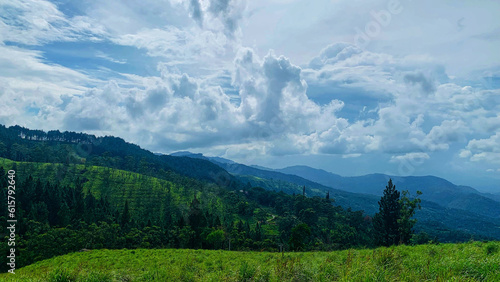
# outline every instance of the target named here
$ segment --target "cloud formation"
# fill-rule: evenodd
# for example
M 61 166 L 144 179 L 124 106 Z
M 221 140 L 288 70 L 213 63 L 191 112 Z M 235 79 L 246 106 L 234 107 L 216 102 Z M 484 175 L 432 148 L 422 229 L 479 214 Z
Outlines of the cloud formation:
M 500 164 L 500 132 L 496 132 L 496 133 L 488 138 L 480 139 L 473 139 L 469 141 L 465 149 L 460 153 L 460 157 L 464 158 L 468 158 L 474 162 L 485 162 L 495 164 Z
M 0 41 L 7 42 L 14 42 L 29 45 L 39 45 L 54 41 L 100 40 L 105 36 L 106 32 L 103 27 L 98 22 L 91 18 L 84 16 L 76 16 L 69 18 L 60 11 L 55 4 L 48 1 L 3 1 L 0 5 Z
M 457 12 L 444 9 L 447 4 L 424 1 L 407 3 L 401 16 L 395 17 L 364 50 L 352 44 L 353 30 L 371 20 L 370 9 L 381 10 L 387 3 L 379 0 L 362 7 L 356 2 L 342 0 L 319 4 L 308 1 L 169 0 L 61 2 L 20 0 L 0 2 L 0 95 L 5 103 L 0 106 L 0 122 L 8 125 L 19 124 L 35 128 L 85 131 L 90 133 L 116 135 L 156 151 L 190 150 L 208 152 L 218 155 L 285 160 L 296 156 L 329 159 L 338 157 L 344 163 L 370 161 L 378 156 L 389 165 L 418 160 L 429 164 L 438 157 L 459 163 L 458 167 L 473 163 L 484 171 L 499 163 L 498 147 L 500 124 L 500 67 L 497 62 L 498 52 L 489 52 L 499 45 L 497 29 L 466 20 L 475 15 L 482 15 L 482 10 L 465 3 L 468 14 L 461 29 L 457 30 L 457 20 L 465 17 Z M 418 22 L 424 9 L 429 22 Z M 494 21 L 485 13 L 478 22 Z M 441 12 L 425 10 L 430 4 Z M 496 3 L 483 4 L 493 10 Z M 360 16 L 351 17 L 353 10 Z

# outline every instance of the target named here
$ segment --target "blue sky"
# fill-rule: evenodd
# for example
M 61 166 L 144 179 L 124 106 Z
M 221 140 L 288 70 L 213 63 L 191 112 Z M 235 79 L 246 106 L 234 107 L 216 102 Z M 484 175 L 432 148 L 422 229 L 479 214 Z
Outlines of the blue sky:
M 457 184 L 469 185 L 484 190 L 500 192 L 500 7 L 499 1 L 436 1 L 382 0 L 372 1 L 346 0 L 311 1 L 291 0 L 244 1 L 230 0 L 92 1 L 0 0 L 0 123 L 10 126 L 16 124 L 35 129 L 80 131 L 98 135 L 115 135 L 155 152 L 169 153 L 182 149 L 275 168 L 303 164 L 345 175 L 359 175 L 376 172 L 397 175 L 434 175 L 446 178 Z

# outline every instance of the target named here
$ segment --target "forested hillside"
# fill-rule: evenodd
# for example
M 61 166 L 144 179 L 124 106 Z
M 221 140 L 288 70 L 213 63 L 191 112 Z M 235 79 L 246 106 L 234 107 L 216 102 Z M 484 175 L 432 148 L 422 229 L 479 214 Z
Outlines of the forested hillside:
M 6 179 L 6 170 L 16 169 L 18 188 L 16 197 L 18 222 L 21 227 L 18 231 L 19 266 L 26 265 L 42 259 L 83 249 L 110 248 L 188 248 L 227 249 L 238 250 L 278 250 L 280 245 L 287 250 L 322 250 L 341 249 L 356 246 L 372 246 L 374 242 L 371 237 L 371 220 L 359 212 L 347 211 L 323 198 L 308 198 L 301 195 L 294 196 L 255 188 L 232 191 L 209 182 L 191 179 L 168 171 L 161 179 L 121 170 L 97 166 L 20 162 L 0 159 L 2 179 Z M 0 220 L 5 223 L 7 207 L 2 201 Z M 2 182 L 2 194 L 7 195 L 7 184 Z
M 415 227 L 416 232 L 425 232 L 429 237 L 442 242 L 463 242 L 472 239 L 488 239 L 500 238 L 500 220 L 493 218 L 481 216 L 471 212 L 460 209 L 455 209 L 447 208 L 433 202 L 423 200 L 421 204 L 422 208 L 415 216 L 417 223 Z M 378 211 L 378 201 L 380 198 L 373 195 L 351 193 L 328 188 L 324 190 L 311 188 L 313 189 L 306 189 L 306 193 L 311 196 L 320 196 L 324 194 L 325 190 L 329 192 L 335 203 L 345 208 L 351 208 L 354 210 L 364 210 L 365 214 L 372 215 Z M 246 175 L 239 175 L 238 178 L 245 182 L 249 182 L 253 186 L 258 186 L 273 191 L 285 191 L 290 194 L 300 194 L 304 186 L 295 183 L 282 180 L 269 179 Z
M 422 200 L 422 209 L 415 216 L 418 220 L 416 230 L 425 232 L 433 238 L 445 242 L 467 241 L 473 239 L 500 238 L 500 218 L 494 218 L 500 203 L 473 193 L 461 194 L 457 197 L 457 192 L 453 190 L 453 185 L 446 180 L 433 177 L 412 177 L 408 178 L 396 177 L 395 182 L 400 189 L 411 190 L 414 196 L 421 186 L 424 191 L 438 190 L 435 195 L 440 194 L 439 198 L 447 198 L 446 203 L 455 203 L 456 205 L 443 204 L 443 201 L 434 202 L 427 200 Z M 283 170 L 292 173 L 302 172 L 303 176 L 311 175 L 320 178 L 328 176 L 343 184 L 343 190 L 329 187 L 295 175 L 267 169 L 252 167 L 236 163 L 221 162 L 213 161 L 237 176 L 242 182 L 274 191 L 284 191 L 290 194 L 298 194 L 306 186 L 306 194 L 310 196 L 322 196 L 328 192 L 338 205 L 356 210 L 362 210 L 368 215 L 374 215 L 378 210 L 378 204 L 379 196 L 374 195 L 348 192 L 350 185 L 358 190 L 364 187 L 365 191 L 378 189 L 377 195 L 382 194 L 384 184 L 390 177 L 386 175 L 378 174 L 359 177 L 343 177 L 307 167 L 294 167 Z M 466 201 L 467 206 L 474 207 L 468 210 L 458 203 Z M 427 179 L 438 179 L 430 184 Z M 439 186 L 439 183 L 445 183 L 444 187 Z M 421 184 L 417 179 L 422 179 Z M 371 179 L 373 183 L 366 180 Z
M 164 155 L 156 155 L 149 151 L 142 149 L 137 145 L 126 142 L 122 138 L 108 136 L 102 137 L 81 133 L 52 131 L 47 132 L 14 126 L 7 128 L 0 124 L 0 157 L 6 158 L 17 161 L 94 165 L 122 169 L 152 176 L 162 175 L 167 171 L 171 171 L 187 177 L 214 182 L 227 187 L 236 187 L 237 185 L 232 176 L 220 167 L 206 160 Z

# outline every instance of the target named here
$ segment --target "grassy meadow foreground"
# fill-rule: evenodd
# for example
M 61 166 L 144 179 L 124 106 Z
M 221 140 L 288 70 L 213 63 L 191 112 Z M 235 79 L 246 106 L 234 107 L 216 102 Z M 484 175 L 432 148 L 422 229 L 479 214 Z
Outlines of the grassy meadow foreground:
M 349 250 L 330 252 L 281 253 L 220 251 L 179 249 L 94 250 L 73 253 L 38 262 L 17 270 L 15 275 L 7 273 L 0 275 L 1 281 L 336 281 L 466 281 L 500 281 L 500 242 L 471 242 L 460 244 L 450 244 L 386 247 L 374 249 Z

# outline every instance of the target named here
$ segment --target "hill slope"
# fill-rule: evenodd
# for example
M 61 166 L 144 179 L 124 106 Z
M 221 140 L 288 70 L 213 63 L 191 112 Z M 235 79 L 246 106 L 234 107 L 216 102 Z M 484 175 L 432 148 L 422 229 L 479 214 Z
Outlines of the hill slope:
M 38 130 L 32 130 L 17 126 L 6 127 L 0 124 L 0 157 L 18 161 L 33 162 L 79 164 L 95 165 L 126 170 L 152 176 L 162 175 L 167 171 L 171 171 L 181 175 L 218 184 L 228 187 L 236 187 L 235 179 L 222 168 L 205 159 L 201 159 L 163 155 L 157 155 L 134 144 L 129 143 L 120 138 L 108 136 L 102 137 L 81 133 L 52 131 L 46 132 Z
M 13 168 L 20 179 L 30 176 L 43 183 L 50 182 L 56 183 L 74 188 L 77 183 L 82 183 L 84 193 L 92 193 L 97 199 L 106 198 L 114 209 L 122 210 L 127 200 L 133 219 L 147 218 L 147 214 L 156 214 L 164 209 L 165 199 L 169 200 L 173 206 L 185 206 L 197 195 L 201 194 L 201 190 L 198 185 L 193 185 L 187 179 L 171 173 L 165 173 L 164 179 L 157 178 L 127 171 L 98 166 L 76 165 L 71 165 L 52 163 L 15 162 L 7 159 L 0 158 L 0 166 L 7 170 Z

